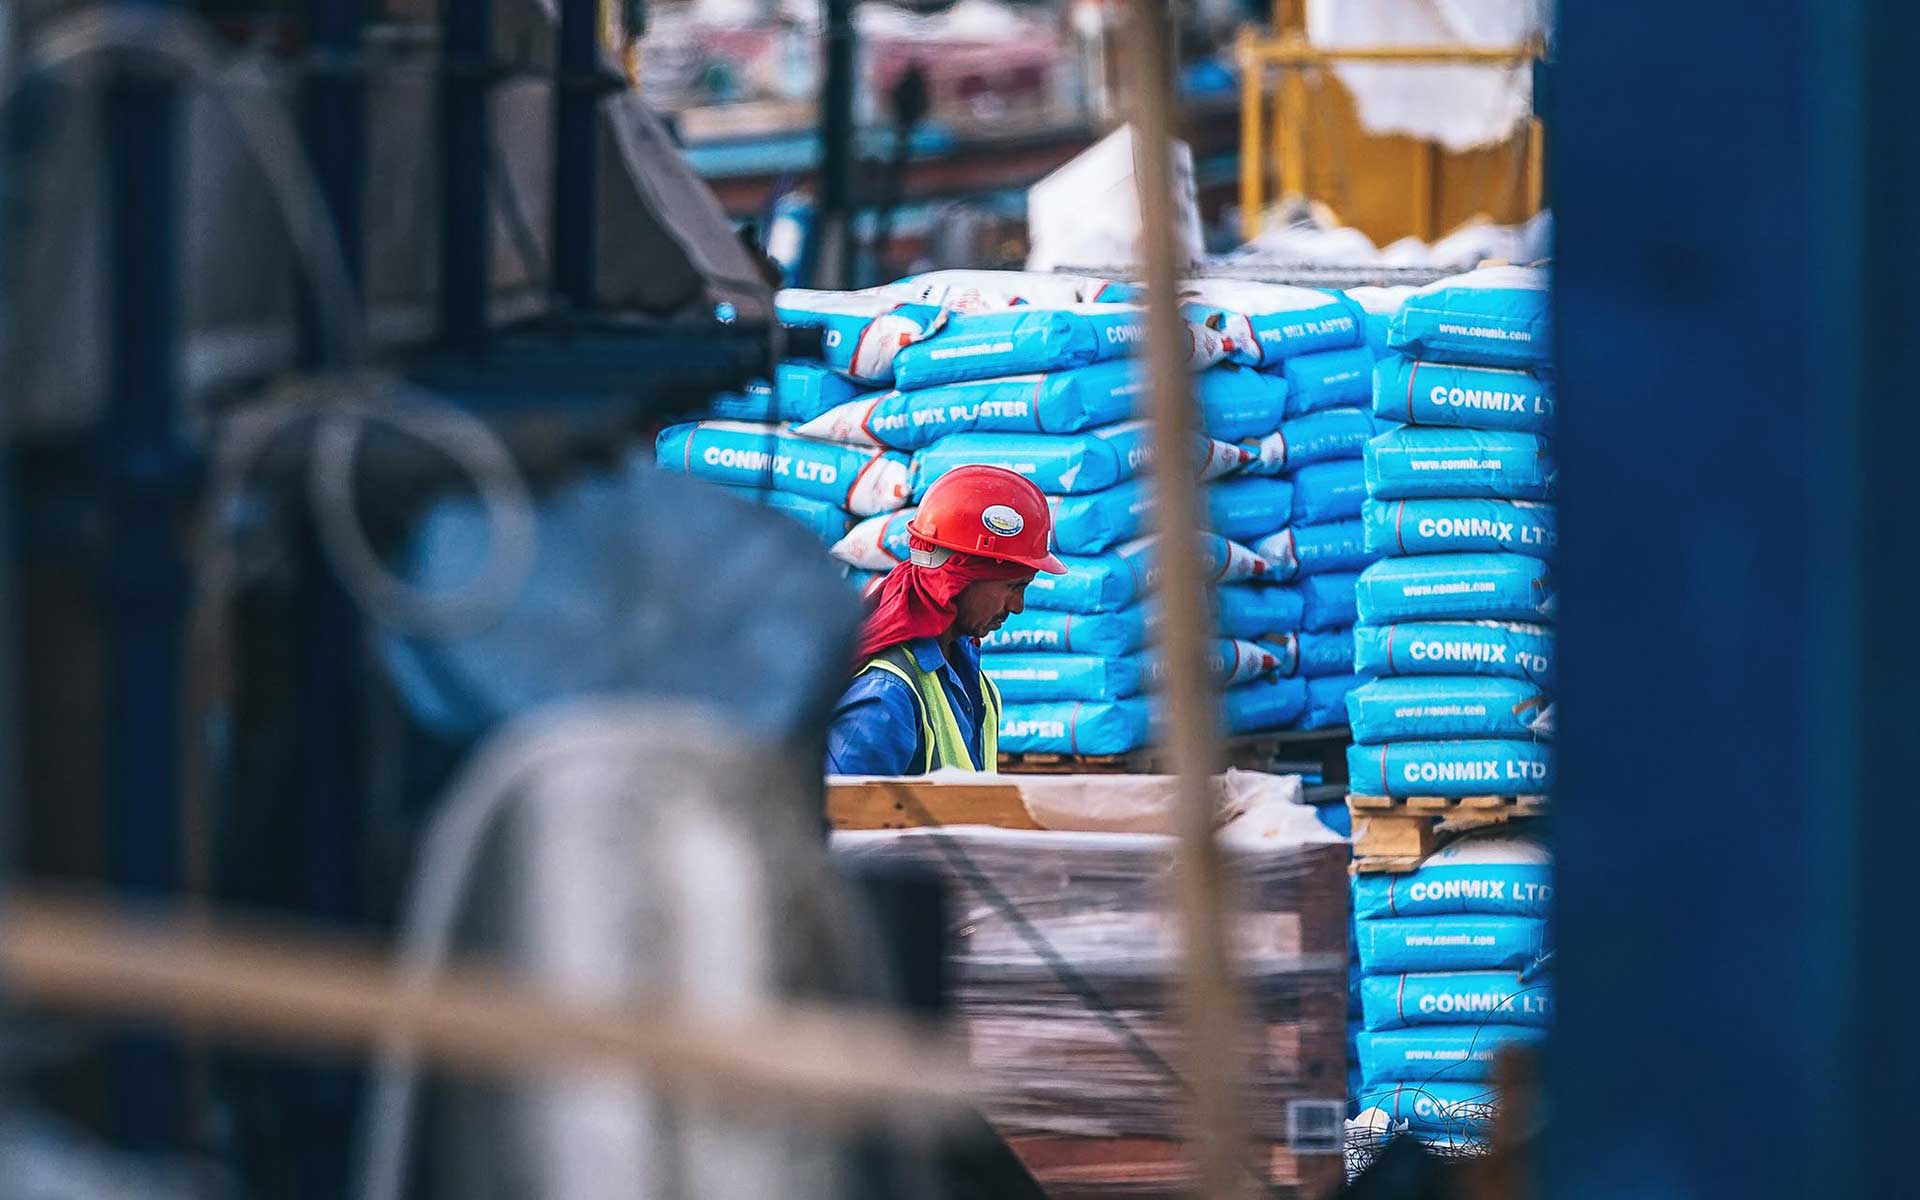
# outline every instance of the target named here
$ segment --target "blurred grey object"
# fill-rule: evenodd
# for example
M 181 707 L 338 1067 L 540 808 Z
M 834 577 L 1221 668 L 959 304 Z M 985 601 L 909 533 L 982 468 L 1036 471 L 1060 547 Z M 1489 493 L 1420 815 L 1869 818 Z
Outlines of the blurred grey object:
M 476 952 L 495 956 L 570 1003 L 615 1005 L 644 995 L 700 1020 L 751 1019 L 795 996 L 818 995 L 879 978 L 875 967 L 859 958 L 856 916 L 830 871 L 819 832 L 820 776 L 777 741 L 742 735 L 734 720 L 699 704 L 593 701 L 547 709 L 515 722 L 481 747 L 436 813 L 426 837 L 403 920 L 399 965 L 406 984 L 426 985 L 449 960 Z M 430 1163 L 431 1193 L 406 1187 L 420 1070 L 408 1046 L 391 1043 L 382 1053 L 361 1133 L 360 1200 L 395 1200 L 404 1195 L 616 1200 L 804 1198 L 839 1194 L 835 1144 L 765 1111 L 662 1090 L 615 1072 L 545 1078 L 510 1087 L 450 1086 L 439 1093 L 423 1155 Z
M 211 65 L 184 88 L 180 153 L 193 169 L 179 171 L 187 394 L 203 400 L 298 366 L 298 290 L 283 198 L 275 197 L 261 159 L 300 156 L 299 145 L 250 145 L 222 105 L 290 108 L 297 80 L 266 53 L 243 52 Z M 106 381 L 106 191 L 100 154 L 106 110 L 98 87 L 67 86 L 88 79 L 96 56 L 85 56 L 36 81 L 32 118 L 24 127 L 16 203 L 35 235 L 5 248 L 16 292 L 36 299 L 14 312 L 7 406 L 15 429 L 33 436 L 69 433 L 96 419 Z M 744 326 L 771 320 L 771 294 L 723 213 L 637 94 L 619 92 L 600 101 L 599 293 L 606 307 L 672 320 L 708 322 L 723 308 Z M 363 247 L 368 338 L 376 350 L 421 346 L 437 334 L 439 194 L 435 86 L 441 72 L 430 26 L 392 23 L 370 25 L 366 49 L 367 173 Z M 495 45 L 517 70 L 493 95 L 491 313 L 501 323 L 553 313 L 546 275 L 551 256 L 553 9 L 539 0 L 496 4 Z M 28 6 L 19 40 L 30 46 L 87 6 L 47 3 Z M 136 18 L 102 12 L 93 35 L 104 45 L 145 50 Z

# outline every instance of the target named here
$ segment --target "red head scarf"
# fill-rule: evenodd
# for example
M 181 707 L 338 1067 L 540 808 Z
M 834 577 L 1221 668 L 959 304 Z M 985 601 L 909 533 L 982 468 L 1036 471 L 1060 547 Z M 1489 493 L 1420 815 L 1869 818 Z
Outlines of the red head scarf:
M 865 593 L 870 610 L 857 640 L 855 664 L 862 665 L 879 652 L 908 641 L 945 634 L 957 615 L 955 599 L 969 584 L 980 581 L 1021 579 L 1035 574 L 1033 568 L 972 554 L 954 552 L 938 567 L 921 566 L 910 561 L 900 563 Z M 917 550 L 934 550 L 933 544 L 910 535 L 909 546 Z

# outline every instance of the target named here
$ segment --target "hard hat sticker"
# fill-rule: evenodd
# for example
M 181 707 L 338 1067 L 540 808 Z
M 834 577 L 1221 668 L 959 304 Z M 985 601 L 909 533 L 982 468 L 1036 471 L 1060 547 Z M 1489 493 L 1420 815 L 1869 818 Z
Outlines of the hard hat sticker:
M 1010 537 L 1019 534 L 1024 527 L 1024 520 L 1018 512 L 1009 506 L 996 504 L 986 507 L 981 514 L 982 525 L 990 532 L 1000 536 Z

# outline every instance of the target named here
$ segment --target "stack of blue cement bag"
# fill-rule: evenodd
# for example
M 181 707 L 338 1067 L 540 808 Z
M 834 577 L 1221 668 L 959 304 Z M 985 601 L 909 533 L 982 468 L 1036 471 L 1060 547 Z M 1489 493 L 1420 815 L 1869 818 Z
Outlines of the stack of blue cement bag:
M 1348 753 L 1351 792 L 1389 796 L 1544 795 L 1551 789 L 1553 590 L 1548 561 L 1555 537 L 1546 271 L 1502 265 L 1443 280 L 1409 296 L 1389 322 L 1389 355 L 1374 367 L 1373 414 L 1398 426 L 1368 441 L 1363 458 L 1367 493 L 1363 517 L 1365 545 L 1383 557 L 1361 573 L 1356 590 L 1355 670 L 1374 679 L 1351 692 L 1346 702 L 1355 744 Z
M 1371 680 L 1348 695 L 1350 790 L 1386 797 L 1545 794 L 1551 790 L 1553 590 L 1548 561 L 1555 543 L 1547 277 L 1541 268 L 1492 267 L 1440 281 L 1405 298 L 1387 324 L 1387 354 L 1374 367 L 1372 413 L 1393 426 L 1365 447 L 1364 543 L 1380 559 L 1362 572 L 1356 590 L 1355 670 Z M 1423 1137 L 1466 1142 L 1482 1137 L 1494 1101 L 1490 1062 L 1501 1046 L 1539 1039 L 1551 1003 L 1543 970 L 1550 866 L 1539 844 L 1516 834 L 1487 833 L 1448 844 L 1409 875 L 1357 875 L 1353 883 L 1355 950 L 1350 1012 L 1352 1092 L 1363 1124 L 1375 1130 L 1405 1127 Z
M 1547 915 L 1552 895 L 1551 864 L 1543 846 L 1523 834 L 1493 829 L 1454 840 L 1409 875 L 1361 874 L 1352 880 L 1357 957 L 1351 1006 L 1360 1019 L 1352 1050 L 1357 1067 L 1352 1099 L 1362 1125 L 1380 1131 L 1403 1128 L 1423 1138 L 1464 1144 L 1485 1139 L 1488 1118 L 1498 1099 L 1493 1078 L 1493 1058 L 1506 1046 L 1535 1044 L 1543 1038 L 1552 1013 Z
M 1146 322 L 1133 286 L 1106 280 L 1013 272 L 941 271 L 853 294 L 788 289 L 777 300 L 784 324 L 821 329 L 825 362 L 786 362 L 770 385 L 722 401 L 711 420 L 670 427 L 658 440 L 659 464 L 739 489 L 808 522 L 861 585 L 905 558 L 913 503 L 948 469 L 973 462 L 1004 466 L 1033 479 L 1054 503 L 1056 550 L 1071 568 L 1065 577 L 1039 576 L 1027 590 L 1026 607 L 984 643 L 985 665 L 1004 695 L 1002 750 L 1093 755 L 1128 753 L 1149 743 L 1154 683 L 1152 449 L 1140 352 Z M 1204 549 L 1219 591 L 1219 635 L 1208 655 L 1224 691 L 1224 723 L 1233 734 L 1345 724 L 1344 696 L 1356 685 L 1352 640 L 1357 572 L 1365 564 L 1363 447 L 1384 425 L 1367 411 L 1386 298 L 1211 279 L 1183 286 L 1199 421 L 1193 437 L 1194 464 L 1208 485 Z

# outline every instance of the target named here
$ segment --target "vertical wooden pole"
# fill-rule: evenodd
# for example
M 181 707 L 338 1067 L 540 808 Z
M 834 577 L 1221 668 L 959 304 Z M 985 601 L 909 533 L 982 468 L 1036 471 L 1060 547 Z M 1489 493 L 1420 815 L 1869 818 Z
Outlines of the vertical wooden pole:
M 1252 240 L 1260 232 L 1265 201 L 1266 163 L 1263 156 L 1264 65 L 1255 48 L 1255 37 L 1250 29 L 1243 27 L 1239 34 L 1239 60 L 1241 68 L 1240 229 L 1243 242 Z
M 1540 212 L 1544 203 L 1544 124 L 1538 117 L 1530 119 L 1528 125 L 1526 156 L 1526 194 L 1525 201 L 1526 213 L 1530 217 Z
M 1183 266 L 1175 251 L 1171 132 L 1175 125 L 1167 0 L 1132 0 L 1134 55 L 1131 93 L 1136 175 L 1142 221 L 1140 258 L 1148 290 L 1149 328 L 1148 344 L 1159 530 L 1161 649 L 1166 666 L 1164 735 L 1177 770 L 1179 839 L 1177 893 L 1184 936 L 1185 1064 L 1192 1103 L 1193 1149 L 1202 1197 L 1225 1200 L 1244 1195 L 1249 1181 L 1237 1078 L 1240 1019 L 1226 930 L 1227 871 L 1214 835 L 1216 803 L 1210 779 L 1220 756 L 1215 692 L 1205 666 L 1205 645 L 1214 623 L 1212 598 L 1199 559 L 1198 531 L 1202 518 L 1192 447 L 1195 413 L 1185 362 L 1190 342 L 1178 308 L 1178 275 Z
M 1302 66 L 1295 64 L 1285 68 L 1278 100 L 1280 111 L 1277 123 L 1280 141 L 1279 154 L 1281 181 L 1277 190 L 1282 199 L 1310 196 L 1306 140 L 1308 108 L 1311 102 Z

